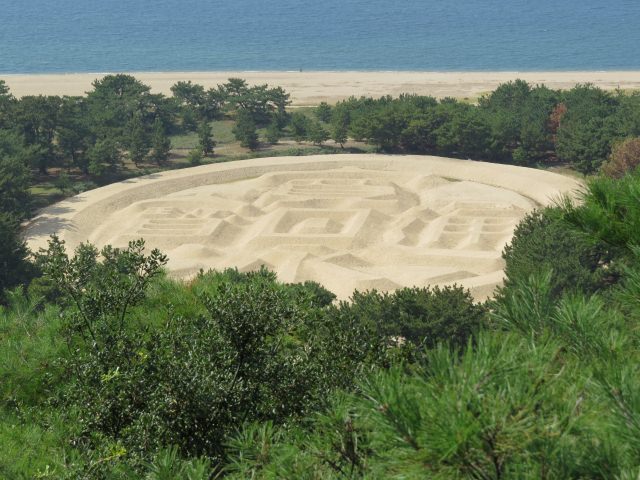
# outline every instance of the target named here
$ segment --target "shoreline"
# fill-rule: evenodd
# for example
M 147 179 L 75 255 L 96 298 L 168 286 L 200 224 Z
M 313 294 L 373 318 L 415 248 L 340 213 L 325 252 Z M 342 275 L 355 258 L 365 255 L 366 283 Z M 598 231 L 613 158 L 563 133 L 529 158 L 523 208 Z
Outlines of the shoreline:
M 483 94 L 494 90 L 499 84 L 520 78 L 532 84 L 543 84 L 553 89 L 568 89 L 580 83 L 590 83 L 607 90 L 621 89 L 626 90 L 640 89 L 640 70 L 623 71 L 416 71 L 223 71 L 201 72 L 127 72 L 149 86 L 154 93 L 170 94 L 170 87 L 178 81 L 190 80 L 209 88 L 225 82 L 230 77 L 245 78 L 250 85 L 267 83 L 271 86 L 280 86 L 291 94 L 292 106 L 316 105 L 323 101 L 334 103 L 352 96 L 367 96 L 378 97 L 386 95 L 398 96 L 403 93 L 433 96 L 437 98 L 449 97 L 474 99 Z M 89 73 L 47 73 L 25 74 L 0 74 L 0 79 L 5 80 L 14 95 L 20 97 L 27 95 L 82 95 L 91 89 L 92 82 L 109 74 L 109 72 Z

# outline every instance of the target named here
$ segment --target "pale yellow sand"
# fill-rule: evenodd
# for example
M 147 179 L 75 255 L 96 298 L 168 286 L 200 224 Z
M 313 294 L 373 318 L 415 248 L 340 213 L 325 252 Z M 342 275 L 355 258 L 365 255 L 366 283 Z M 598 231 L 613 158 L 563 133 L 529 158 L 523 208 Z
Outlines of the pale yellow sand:
M 251 84 L 266 84 L 282 87 L 291 94 L 294 105 L 315 105 L 322 101 L 335 102 L 353 95 L 358 96 L 363 95 L 377 97 L 388 94 L 396 96 L 402 93 L 411 93 L 444 97 L 472 98 L 495 89 L 499 84 L 519 78 L 534 84 L 545 84 L 551 88 L 570 88 L 579 83 L 591 83 L 606 89 L 640 89 L 640 71 L 608 72 L 577 72 L 207 72 L 195 72 L 133 73 L 138 79 L 151 86 L 153 91 L 169 94 L 171 86 L 181 80 L 190 80 L 208 87 L 214 87 L 232 77 L 245 78 Z M 16 96 L 44 94 L 49 95 L 81 95 L 92 89 L 91 82 L 105 74 L 53 74 L 31 75 L 0 75 L 0 79 L 4 79 Z
M 331 155 L 327 156 L 265 158 L 217 164 L 161 173 L 96 189 L 49 207 L 30 223 L 26 236 L 31 249 L 45 246 L 49 235 L 56 232 L 72 248 L 87 240 L 99 245 L 125 246 L 129 240 L 145 237 L 149 247 L 158 247 L 170 256 L 169 268 L 176 276 L 187 277 L 202 269 L 236 266 L 243 271 L 266 266 L 276 271 L 283 282 L 316 280 L 345 299 L 356 289 L 392 290 L 402 286 L 458 283 L 470 288 L 477 299 L 486 298 L 502 280 L 501 250 L 511 237 L 514 227 L 526 212 L 580 186 L 575 180 L 545 171 L 510 166 L 426 156 Z

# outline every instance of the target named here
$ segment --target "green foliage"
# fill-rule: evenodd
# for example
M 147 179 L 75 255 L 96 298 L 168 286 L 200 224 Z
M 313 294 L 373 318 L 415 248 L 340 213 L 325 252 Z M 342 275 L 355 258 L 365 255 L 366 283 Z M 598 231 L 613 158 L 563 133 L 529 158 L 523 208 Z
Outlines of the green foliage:
M 103 140 L 99 140 L 87 150 L 88 168 L 88 172 L 99 179 L 107 175 L 115 173 L 122 162 L 122 155 L 116 143 L 108 139 Z
M 331 292 L 318 283 L 313 281 L 306 281 L 303 283 L 288 284 L 287 286 L 295 295 L 305 295 L 313 306 L 322 308 L 331 305 L 336 298 L 336 295 Z
M 128 129 L 129 133 L 127 139 L 127 144 L 129 158 L 137 165 L 143 162 L 150 150 L 150 140 L 144 124 L 140 115 L 134 115 L 128 125 Z
M 617 274 L 611 265 L 612 255 L 604 242 L 595 242 L 574 228 L 564 220 L 562 209 L 555 207 L 549 207 L 544 209 L 536 210 L 526 215 L 516 228 L 510 243 L 505 247 L 502 256 L 505 261 L 505 280 L 503 289 L 510 289 L 517 281 L 525 280 L 538 271 L 551 271 L 550 283 L 553 296 L 557 297 L 568 291 L 578 291 L 590 294 L 602 290 L 615 281 Z
M 315 145 L 321 146 L 325 142 L 329 139 L 329 134 L 320 122 L 316 121 L 310 121 L 307 127 L 307 131 L 306 135 L 309 140 Z
M 114 141 L 124 141 L 131 135 L 130 123 L 137 114 L 139 123 L 143 123 L 152 113 L 156 104 L 150 93 L 150 88 L 129 75 L 118 74 L 120 75 L 108 75 L 101 79 L 93 82 L 93 90 L 87 93 L 87 101 L 89 116 L 92 125 L 92 129 L 97 136 L 104 139 L 108 138 Z
M 445 150 L 452 151 L 467 157 L 473 156 L 477 158 L 481 158 L 487 154 L 489 150 L 490 129 L 485 115 L 480 111 L 461 103 L 459 106 L 451 111 L 450 121 L 440 126 L 436 132 L 436 144 L 438 148 Z
M 362 385 L 362 395 L 338 399 L 327 412 L 316 418 L 312 433 L 306 436 L 271 434 L 266 440 L 251 430 L 240 433 L 232 442 L 234 463 L 229 466 L 234 478 L 308 478 L 424 478 L 566 478 L 579 477 L 582 471 L 594 472 L 599 457 L 591 453 L 593 446 L 583 416 L 578 415 L 574 406 L 579 405 L 580 385 L 571 387 L 568 380 L 575 370 L 563 369 L 560 361 L 561 349 L 553 342 L 535 348 L 515 335 L 492 334 L 478 336 L 476 347 L 461 354 L 441 346 L 428 354 L 423 371 L 408 375 L 399 369 L 377 373 Z M 261 457 L 251 452 L 266 444 Z
M 166 134 L 164 125 L 163 124 L 158 116 L 153 123 L 151 138 L 150 140 L 151 152 L 150 156 L 159 166 L 168 159 L 171 148 L 171 142 Z
M 213 154 L 214 148 L 216 144 L 213 138 L 212 131 L 211 127 L 208 122 L 201 122 L 198 128 L 198 136 L 199 146 L 201 150 L 203 155 L 206 157 Z
M 24 164 L 46 174 L 51 166 L 75 168 L 99 183 L 122 178 L 121 169 L 131 168 L 120 160 L 125 154 L 138 166 L 149 160 L 161 164 L 167 159 L 171 145 L 166 135 L 196 131 L 201 124 L 216 119 L 249 117 L 255 127 L 267 127 L 265 138 L 269 143 L 276 144 L 287 126 L 296 142 L 309 141 L 321 146 L 328 136 L 343 147 L 349 138 L 368 143 L 380 151 L 434 154 L 529 165 L 561 160 L 586 173 L 595 172 L 621 140 L 640 136 L 640 94 L 608 93 L 591 86 L 580 85 L 567 92 L 551 90 L 543 86 L 531 86 L 520 80 L 501 85 L 474 105 L 450 99 L 405 95 L 395 98 L 351 98 L 333 106 L 323 103 L 313 112 L 313 118 L 299 111 L 291 117 L 288 112 L 289 95 L 280 88 L 249 84 L 244 80 L 235 78 L 208 90 L 191 82 L 179 82 L 173 86 L 171 97 L 151 93 L 150 88 L 129 75 L 107 75 L 95 82 L 86 97 L 28 96 L 18 100 L 12 96 L 4 84 L 0 91 L 0 135 L 12 131 L 24 153 Z M 255 150 L 259 144 L 250 122 L 241 123 L 237 134 L 243 146 Z M 212 152 L 206 141 L 202 146 L 205 157 Z M 195 137 L 191 136 L 187 148 L 193 148 Z
M 55 183 L 55 187 L 58 188 L 63 195 L 68 191 L 72 191 L 72 184 L 71 180 L 67 174 L 63 173 L 56 178 Z
M 391 105 L 383 105 L 379 110 L 374 111 L 367 115 L 361 115 L 352 120 L 350 128 L 353 137 L 357 139 L 367 139 L 368 142 L 377 146 L 380 150 L 387 151 L 393 151 L 398 147 L 402 130 L 406 127 L 406 120 L 404 114 L 400 111 L 402 105 L 389 104 Z
M 340 315 L 355 316 L 363 325 L 370 324 L 386 338 L 394 338 L 413 343 L 419 348 L 431 348 L 444 341 L 453 346 L 460 347 L 465 346 L 473 333 L 484 325 L 487 312 L 482 305 L 476 304 L 468 291 L 455 285 L 451 286 L 427 288 L 409 288 L 399 289 L 391 293 L 380 293 L 376 291 L 364 292 L 354 292 L 350 303 L 341 303 L 336 313 Z
M 278 122 L 274 119 L 268 126 L 266 130 L 265 137 L 267 141 L 271 144 L 277 144 L 282 136 L 282 132 L 279 126 L 278 127 Z
M 31 176 L 27 166 L 29 157 L 33 150 L 23 148 L 19 137 L 0 130 L 0 213 L 10 214 L 20 219 L 27 217 L 30 213 L 32 200 L 28 189 L 30 184 Z
M 82 244 L 77 248 L 73 257 L 69 258 L 65 250 L 64 242 L 53 236 L 49 242 L 48 249 L 38 252 L 37 262 L 46 277 L 50 279 L 64 295 L 63 301 L 72 305 L 69 315 L 69 329 L 74 334 L 79 334 L 86 342 L 90 339 L 92 348 L 97 349 L 108 346 L 111 341 L 117 340 L 123 335 L 128 309 L 143 299 L 150 280 L 157 275 L 168 259 L 157 250 L 153 250 L 149 256 L 144 255 L 144 240 L 130 242 L 128 248 L 124 250 L 107 246 L 100 251 L 89 244 Z
M 5 129 L 10 127 L 12 122 L 12 118 L 16 104 L 17 100 L 10 92 L 9 88 L 4 80 L 0 80 L 0 129 Z
M 612 121 L 619 105 L 619 100 L 612 95 L 590 85 L 579 85 L 566 93 L 564 102 L 568 110 L 563 116 L 557 132 L 556 149 L 560 159 L 568 161 L 583 173 L 591 173 L 597 171 L 609 154 L 613 143 L 618 133 L 616 122 Z
M 233 129 L 233 133 L 235 137 L 240 143 L 242 147 L 248 148 L 251 150 L 255 150 L 259 145 L 258 137 L 256 129 L 256 125 L 250 113 L 243 110 L 238 112 L 236 124 Z
M 190 130 L 193 124 L 190 118 L 191 113 L 201 121 L 210 121 L 216 119 L 221 115 L 224 101 L 224 98 L 220 91 L 213 89 L 205 90 L 203 86 L 194 84 L 190 81 L 184 82 L 181 81 L 172 86 L 171 89 L 174 99 L 182 106 L 183 126 L 186 130 Z M 195 122 L 195 117 L 192 121 Z
M 33 148 L 37 155 L 33 154 L 34 164 L 42 174 L 46 174 L 49 167 L 54 165 L 57 159 L 54 146 L 55 132 L 62 100 L 59 96 L 24 96 L 15 107 L 15 117 L 16 127 L 23 136 L 25 144 Z
M 610 152 L 615 132 L 610 127 L 601 117 L 594 117 L 587 120 L 583 119 L 569 123 L 562 123 L 558 133 L 557 151 L 560 159 L 568 161 L 579 171 L 583 173 L 592 173 L 598 170 Z
M 202 153 L 200 149 L 194 149 L 190 151 L 189 152 L 187 158 L 190 165 L 195 166 L 199 166 L 202 162 Z
M 188 107 L 184 107 L 182 111 L 182 119 L 181 128 L 183 132 L 196 132 L 198 125 L 198 116 L 196 112 L 192 109 Z
M 605 177 L 600 177 L 590 180 L 586 188 L 582 193 L 578 201 L 574 202 L 567 198 L 563 203 L 564 215 L 567 220 L 577 228 L 585 232 L 591 238 L 606 245 L 617 255 L 628 256 L 634 246 L 638 245 L 638 233 L 640 229 L 640 172 L 634 172 L 618 180 Z
M 331 115 L 331 137 L 342 145 L 348 136 L 376 145 L 379 150 L 439 154 L 527 165 L 564 160 L 585 174 L 596 171 L 609 154 L 617 139 L 640 135 L 639 95 L 612 94 L 588 85 L 579 85 L 567 92 L 555 91 L 542 86 L 532 87 L 520 79 L 499 86 L 494 92 L 481 98 L 476 106 L 448 98 L 438 101 L 430 97 L 404 95 L 397 98 L 351 98 L 334 106 Z
M 80 245 L 71 259 L 64 250 L 64 243 L 54 237 L 47 250 L 39 253 L 39 267 L 62 294 L 64 333 L 71 352 L 62 365 L 74 373 L 62 403 L 77 413 L 78 439 L 86 456 L 98 453 L 108 439 L 116 440 L 126 451 L 121 460 L 139 471 L 150 453 L 169 445 L 178 445 L 183 455 L 203 455 L 222 461 L 226 436 L 246 421 L 272 421 L 277 424 L 301 419 L 323 404 L 332 389 L 351 386 L 359 372 L 386 351 L 386 342 L 368 343 L 355 349 L 351 346 L 363 330 L 356 320 L 328 315 L 326 309 L 335 296 L 317 284 L 283 285 L 276 282 L 275 275 L 265 270 L 245 274 L 234 270 L 201 274 L 190 287 L 174 285 L 172 295 L 160 305 L 147 299 L 149 287 L 166 260 L 157 250 L 146 256 L 143 241 L 133 242 L 124 250 L 105 247 L 100 253 L 89 244 Z M 162 295 L 163 283 L 156 283 L 154 295 Z
M 511 157 L 516 164 L 526 165 L 542 158 L 553 148 L 551 131 L 549 127 L 549 118 L 555 106 L 559 101 L 559 94 L 542 86 L 532 87 L 521 79 L 501 85 L 489 95 L 481 98 L 480 103 L 481 110 L 488 114 L 489 122 L 491 126 L 491 156 L 499 160 L 508 161 Z
M 63 97 L 57 119 L 56 134 L 56 140 L 59 156 L 65 159 L 68 167 L 74 166 L 78 168 L 84 173 L 88 173 L 88 167 L 86 154 L 87 150 L 95 141 L 92 136 L 90 126 L 87 121 L 88 111 L 86 99 L 82 97 Z
M 332 115 L 332 107 L 325 102 L 321 102 L 316 108 L 314 112 L 315 115 L 319 121 L 326 123 L 330 122 Z
M 140 240 L 123 249 L 80 246 L 72 258 L 57 238 L 36 259 L 43 276 L 22 289 L 34 273 L 18 225 L 29 213 L 29 165 L 44 170 L 55 164 L 106 178 L 117 170 L 123 153 L 161 150 L 162 137 L 173 128 L 228 113 L 237 117 L 257 146 L 256 123 L 280 132 L 287 119 L 288 96 L 281 90 L 250 86 L 238 78 L 209 91 L 189 83 L 176 84 L 172 100 L 154 94 L 130 76 L 116 75 L 97 82 L 87 98 L 31 97 L 16 101 L 0 81 L 0 288 L 4 290 L 0 321 L 0 478 L 94 479 L 317 478 L 637 478 L 640 471 L 640 246 L 640 172 L 591 180 L 580 197 L 529 214 L 517 228 L 511 244 L 505 248 L 506 282 L 494 301 L 480 306 L 462 287 L 408 288 L 391 293 L 355 292 L 350 302 L 337 302 L 333 294 L 315 282 L 282 285 L 269 270 L 204 272 L 185 284 L 161 275 L 166 259 L 158 250 L 147 255 Z M 304 139 L 313 140 L 313 129 L 330 118 L 331 136 L 342 145 L 350 135 L 383 150 L 442 153 L 529 164 L 559 156 L 585 171 L 594 171 L 619 139 L 640 136 L 640 95 L 609 94 L 587 85 L 560 93 L 518 81 L 501 86 L 474 106 L 447 99 L 413 96 L 347 99 L 313 120 L 299 112 L 292 116 L 291 130 L 304 125 Z M 192 164 L 200 163 L 203 148 L 190 153 Z M 633 163 L 633 148 L 622 161 L 621 166 Z
M 218 85 L 218 94 L 225 100 L 227 109 L 238 113 L 242 111 L 246 113 L 256 125 L 267 125 L 274 113 L 280 118 L 284 118 L 286 107 L 290 104 L 289 95 L 280 87 L 270 88 L 266 85 L 248 86 L 245 80 L 237 78 L 230 78 L 226 84 Z
M 308 132 L 310 124 L 309 117 L 301 112 L 294 112 L 291 116 L 289 128 L 293 137 L 296 142 L 300 143 L 308 138 Z
M 57 306 L 48 305 L 44 310 L 40 308 L 40 299 L 27 297 L 21 288 L 6 292 L 7 308 L 0 307 L 0 341 L 3 347 L 0 351 L 0 443 L 3 447 L 0 451 L 0 478 L 36 478 L 38 473 L 46 471 L 54 462 L 54 452 L 67 441 L 68 425 L 60 412 L 49 412 L 49 402 L 65 380 L 66 374 L 59 360 L 66 353 L 66 346 L 58 334 L 61 323 Z
M 0 245 L 3 245 L 0 249 L 0 305 L 4 300 L 4 290 L 21 284 L 29 279 L 32 269 L 28 261 L 29 252 L 25 243 L 21 237 L 20 226 L 19 222 L 14 216 L 0 211 Z
M 348 109 L 341 105 L 339 105 L 333 109 L 330 123 L 330 138 L 343 147 L 348 138 L 348 129 L 350 122 L 350 113 Z

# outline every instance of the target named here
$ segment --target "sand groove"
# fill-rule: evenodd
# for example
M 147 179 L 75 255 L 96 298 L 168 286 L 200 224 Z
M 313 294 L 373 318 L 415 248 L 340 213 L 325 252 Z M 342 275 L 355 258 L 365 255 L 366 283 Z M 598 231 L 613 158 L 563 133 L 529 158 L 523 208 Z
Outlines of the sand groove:
M 33 222 L 28 240 L 34 246 L 42 245 L 46 235 L 58 231 L 73 246 L 83 240 L 120 246 L 142 236 L 150 246 L 163 249 L 170 257 L 170 270 L 183 277 L 202 269 L 236 266 L 245 271 L 264 265 L 275 270 L 284 282 L 317 280 L 345 299 L 355 289 L 394 289 L 402 286 L 459 283 L 470 287 L 478 298 L 489 294 L 501 278 L 502 261 L 499 254 L 523 215 L 550 196 L 526 194 L 527 182 L 534 190 L 544 184 L 549 193 L 567 192 L 576 187 L 574 181 L 550 173 L 483 164 L 490 169 L 506 172 L 503 180 L 496 179 L 495 174 L 482 174 L 482 164 L 430 157 L 340 156 L 341 163 L 334 156 L 291 160 L 291 170 L 269 169 L 269 160 L 276 163 L 283 159 L 265 159 L 235 163 L 239 166 L 255 166 L 258 173 L 224 182 L 224 176 L 234 165 L 212 166 L 190 169 L 194 179 L 190 187 L 188 170 L 163 174 L 159 180 L 140 179 L 131 185 L 111 186 L 78 196 L 73 206 L 66 201 L 58 206 L 58 215 L 46 211 Z M 184 187 L 165 193 L 161 187 L 178 175 Z M 112 197 L 131 194 L 131 201 L 114 208 Z M 518 189 L 504 187 L 513 183 L 518 176 L 534 176 L 535 180 L 520 179 Z M 83 221 L 90 211 L 101 216 L 99 223 Z

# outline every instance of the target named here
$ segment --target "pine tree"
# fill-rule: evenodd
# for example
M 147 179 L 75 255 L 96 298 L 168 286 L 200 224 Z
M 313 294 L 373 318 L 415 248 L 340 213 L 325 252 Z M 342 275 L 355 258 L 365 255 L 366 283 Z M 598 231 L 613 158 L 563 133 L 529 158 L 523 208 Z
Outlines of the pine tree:
M 325 141 L 329 139 L 329 134 L 319 121 L 310 121 L 307 130 L 307 136 L 310 141 L 315 145 L 321 146 Z
M 304 114 L 300 112 L 295 112 L 291 117 L 290 127 L 294 140 L 299 143 L 307 139 L 308 137 L 309 123 L 309 118 Z
M 162 121 L 157 117 L 153 125 L 153 131 L 151 140 L 152 152 L 151 157 L 159 165 L 168 159 L 171 148 L 171 141 L 167 136 Z
M 249 113 L 241 110 L 238 113 L 237 121 L 233 131 L 235 138 L 240 142 L 242 147 L 248 148 L 254 151 L 259 145 L 257 132 L 255 123 Z
M 326 123 L 330 122 L 332 115 L 332 107 L 325 102 L 321 102 L 315 110 L 315 116 L 321 121 Z
M 348 139 L 348 129 L 350 122 L 350 112 L 342 107 L 341 109 L 334 109 L 331 120 L 331 138 L 343 148 L 344 148 L 344 144 Z
M 108 173 L 114 172 L 118 169 L 122 162 L 122 157 L 117 145 L 115 142 L 109 139 L 102 140 L 99 140 L 87 150 L 88 173 L 96 177 L 100 177 Z
M 0 250 L 0 306 L 3 302 L 4 298 L 4 290 L 18 285 L 25 280 L 30 269 L 30 265 L 28 261 L 29 251 L 22 237 L 19 218 L 6 212 L 0 211 L 0 243 L 2 247 Z
M 129 123 L 128 125 L 129 133 L 128 143 L 129 157 L 135 164 L 137 166 L 143 161 L 149 152 L 149 145 L 148 136 L 143 121 L 139 115 L 135 115 Z
M 212 135 L 212 129 L 210 125 L 206 120 L 200 123 L 198 128 L 199 146 L 201 150 L 203 155 L 206 157 L 213 154 L 216 143 Z
M 269 143 L 273 144 L 277 144 L 281 137 L 282 133 L 277 123 L 274 119 L 268 126 L 266 130 L 266 139 Z

